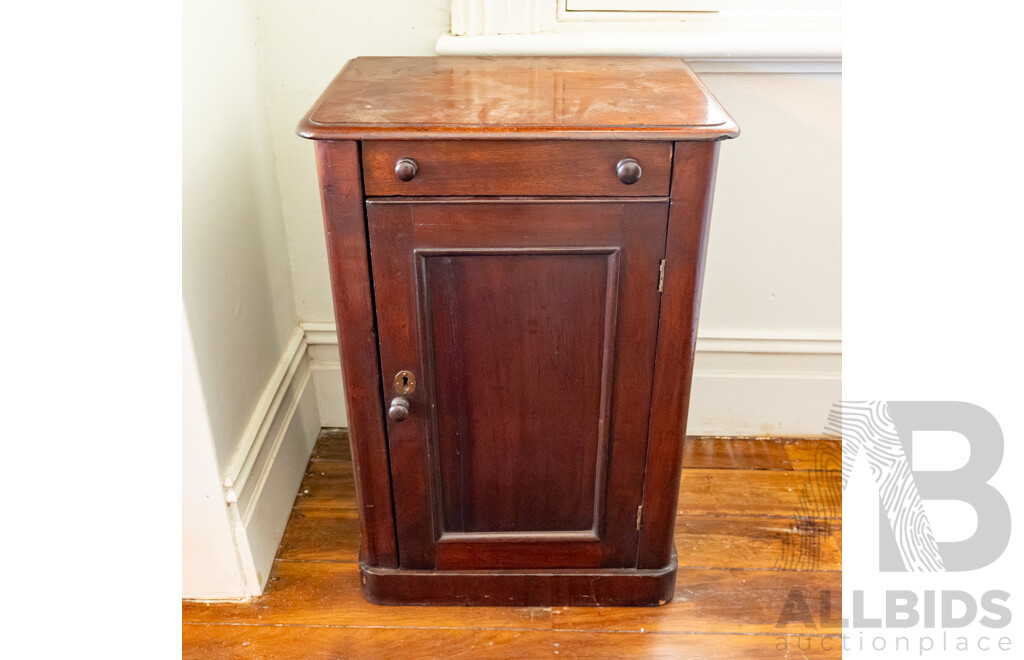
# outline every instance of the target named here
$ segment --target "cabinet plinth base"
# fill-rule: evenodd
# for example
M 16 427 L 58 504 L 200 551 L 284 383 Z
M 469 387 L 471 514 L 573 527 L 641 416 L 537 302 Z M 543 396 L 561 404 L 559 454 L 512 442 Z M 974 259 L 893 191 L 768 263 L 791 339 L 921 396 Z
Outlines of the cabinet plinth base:
M 673 551 L 670 563 L 659 569 L 524 569 L 440 571 L 372 567 L 360 561 L 362 590 L 366 600 L 381 605 L 537 606 L 659 606 L 672 600 L 677 570 L 677 557 Z

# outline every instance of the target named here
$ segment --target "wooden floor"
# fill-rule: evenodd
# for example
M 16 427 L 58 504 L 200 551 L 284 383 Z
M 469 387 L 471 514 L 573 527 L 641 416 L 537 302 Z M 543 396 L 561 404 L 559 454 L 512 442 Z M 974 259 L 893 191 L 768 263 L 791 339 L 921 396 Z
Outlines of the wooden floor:
M 727 658 L 841 658 L 840 630 L 820 620 L 841 617 L 841 457 L 838 442 L 824 438 L 688 438 L 675 536 L 680 568 L 674 600 L 657 608 L 560 608 L 380 607 L 362 600 L 356 561 L 359 536 L 347 436 L 343 430 L 323 430 L 298 494 L 264 595 L 245 603 L 183 602 L 183 656 L 187 658 L 485 658 Z

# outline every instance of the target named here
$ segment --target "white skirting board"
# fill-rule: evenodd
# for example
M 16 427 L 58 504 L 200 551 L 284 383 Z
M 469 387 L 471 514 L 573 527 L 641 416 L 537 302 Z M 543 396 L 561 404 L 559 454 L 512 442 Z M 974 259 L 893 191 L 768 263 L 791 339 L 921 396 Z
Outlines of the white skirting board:
M 247 430 L 228 468 L 224 488 L 233 533 L 244 575 L 246 590 L 251 597 L 262 593 L 308 462 L 321 427 L 305 330 L 297 328 L 263 394 Z
M 841 399 L 841 354 L 726 353 L 698 352 L 696 356 L 687 433 L 691 435 L 815 435 L 824 433 L 829 411 L 834 403 Z
M 341 372 L 340 361 L 337 340 L 332 343 L 322 344 L 313 344 L 309 346 L 310 365 L 317 404 L 323 426 L 348 428 L 348 417 Z
M 787 336 L 743 333 L 716 333 L 698 338 L 688 429 L 690 435 L 811 435 L 823 433 L 831 405 L 841 399 L 841 340 L 837 333 L 792 333 Z M 347 422 L 336 336 L 333 323 L 303 324 L 310 347 L 311 364 L 322 426 L 346 427 Z

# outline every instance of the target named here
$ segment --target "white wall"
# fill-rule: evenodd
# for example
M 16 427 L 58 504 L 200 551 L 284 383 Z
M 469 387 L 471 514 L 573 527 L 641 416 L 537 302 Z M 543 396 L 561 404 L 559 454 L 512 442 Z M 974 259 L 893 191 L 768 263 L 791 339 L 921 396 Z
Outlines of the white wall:
M 238 599 L 247 595 L 243 571 L 239 560 L 223 495 L 222 481 L 213 450 L 213 437 L 210 429 L 190 332 L 186 316 L 183 311 L 182 409 L 183 429 L 182 464 L 182 513 L 183 525 L 182 536 L 183 558 L 182 593 L 184 597 L 214 599 Z
M 270 569 L 265 547 L 276 546 L 312 442 L 301 429 L 317 424 L 299 418 L 297 438 L 285 448 L 292 459 L 281 474 L 268 477 L 279 446 L 273 441 L 288 434 L 288 428 L 275 435 L 264 453 L 272 454 L 257 482 L 288 497 L 282 514 L 279 506 L 246 520 L 227 499 L 223 484 L 229 468 L 246 449 L 268 389 L 297 325 L 290 265 L 268 122 L 255 12 L 249 0 L 185 1 L 183 8 L 183 302 L 187 314 L 186 341 L 194 345 L 194 366 L 199 381 L 190 391 L 186 375 L 184 394 L 202 402 L 187 408 L 183 454 L 183 596 L 202 598 L 240 597 L 258 592 Z M 293 409 L 315 420 L 316 412 L 301 402 L 301 387 Z
M 449 0 L 384 0 L 366 3 L 319 0 L 303 3 L 300 11 L 293 5 L 272 0 L 254 0 L 259 24 L 269 118 L 294 285 L 296 311 L 302 322 L 334 324 L 319 194 L 312 143 L 296 136 L 294 127 L 347 60 L 364 55 L 434 56 L 437 37 L 449 29 Z M 347 418 L 336 342 L 329 331 L 328 344 L 310 346 L 311 365 L 322 423 L 326 426 L 347 426 Z
M 322 220 L 312 143 L 295 135 L 296 124 L 347 60 L 358 56 L 375 55 L 433 56 L 436 38 L 449 29 L 449 0 L 379 0 L 372 2 L 338 2 L 334 0 L 313 0 L 298 5 L 272 0 L 255 0 L 259 21 L 271 129 L 277 161 L 277 172 L 288 237 L 297 312 L 301 320 L 307 322 L 333 321 L 333 315 Z
M 840 335 L 841 319 L 841 74 L 780 73 L 776 74 L 705 73 L 700 76 L 741 126 L 740 138 L 722 143 L 707 266 L 701 321 L 702 334 L 716 335 L 741 329 L 767 336 Z
M 183 10 L 183 294 L 192 332 L 219 464 L 227 465 L 251 416 L 254 405 L 296 325 L 290 267 L 264 99 L 256 23 L 249 0 L 210 2 L 185 0 Z
M 841 73 L 704 73 L 700 76 L 741 127 L 740 138 L 722 143 L 721 148 L 699 328 L 698 344 L 689 427 L 689 433 L 732 434 L 822 434 L 830 406 L 841 398 Z

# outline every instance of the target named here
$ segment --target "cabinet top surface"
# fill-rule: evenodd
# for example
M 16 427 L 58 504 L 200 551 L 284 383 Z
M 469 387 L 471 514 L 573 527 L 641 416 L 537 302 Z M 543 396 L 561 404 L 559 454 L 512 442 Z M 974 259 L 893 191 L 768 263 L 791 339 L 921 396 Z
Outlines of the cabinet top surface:
M 349 61 L 299 124 L 298 135 L 314 139 L 389 139 L 514 138 L 714 140 L 738 136 L 736 124 L 685 63 L 675 58 L 576 57 L 362 57 Z

